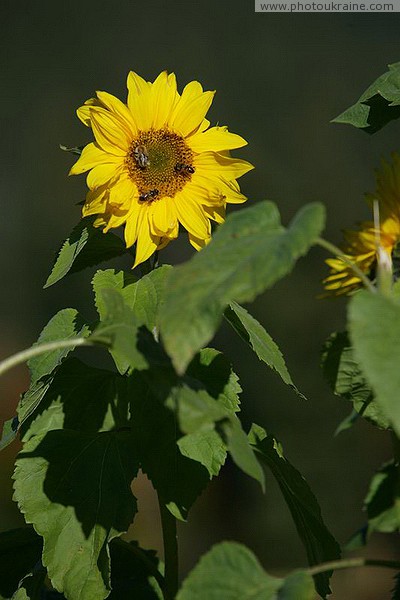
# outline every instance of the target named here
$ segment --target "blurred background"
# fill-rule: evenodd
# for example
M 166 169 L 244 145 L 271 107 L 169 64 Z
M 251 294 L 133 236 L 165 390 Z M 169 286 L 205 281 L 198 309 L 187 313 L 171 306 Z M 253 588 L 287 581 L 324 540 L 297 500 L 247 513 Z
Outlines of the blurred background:
M 399 124 L 394 122 L 372 137 L 348 126 L 330 124 L 330 120 L 354 102 L 388 64 L 399 60 L 400 14 L 254 14 L 254 0 L 203 0 L 196 2 L 154 0 L 146 2 L 92 0 L 64 2 L 2 1 L 0 10 L 1 50 L 1 87 L 0 268 L 2 287 L 0 298 L 0 359 L 32 344 L 50 317 L 61 308 L 73 306 L 89 317 L 93 316 L 90 282 L 93 270 L 73 275 L 45 291 L 41 288 L 50 270 L 56 250 L 79 219 L 78 203 L 85 195 L 85 178 L 66 178 L 74 158 L 58 149 L 58 144 L 82 145 L 90 141 L 90 132 L 77 120 L 74 110 L 97 90 L 106 90 L 124 99 L 126 74 L 131 69 L 151 80 L 163 69 L 176 72 L 180 88 L 195 78 L 217 93 L 210 114 L 212 123 L 226 124 L 250 143 L 235 154 L 252 162 L 257 168 L 239 181 L 251 204 L 266 197 L 278 203 L 285 224 L 306 201 L 323 201 L 328 211 L 327 239 L 339 244 L 342 229 L 369 216 L 362 194 L 375 188 L 373 171 L 382 157 L 399 148 Z M 254 420 L 281 439 L 286 455 L 307 479 L 320 502 L 326 523 L 342 544 L 366 521 L 361 508 L 371 475 L 391 455 L 389 436 L 364 422 L 334 438 L 335 426 L 351 411 L 348 403 L 332 396 L 319 370 L 319 350 L 330 332 L 344 327 L 346 301 L 317 299 L 326 270 L 323 250 L 315 249 L 299 262 L 293 274 L 256 301 L 251 309 L 281 347 L 294 380 L 309 400 L 301 401 L 226 328 L 222 328 L 213 344 L 231 357 L 242 384 L 243 421 L 247 427 Z M 193 509 L 190 522 L 180 527 L 182 572 L 186 573 L 212 544 L 227 538 L 248 544 L 269 572 L 280 575 L 307 562 L 287 509 L 271 476 L 264 496 L 255 483 L 228 464 L 219 480 L 212 482 Z M 391 572 L 376 571 L 340 573 L 334 582 L 336 600 L 390 599 Z M 142 514 L 128 533 L 147 547 L 160 547 L 157 506 L 151 488 L 143 477 L 135 486 Z M 22 523 L 11 497 L 10 475 L 18 444 L 14 444 L 0 455 L 0 531 Z M 13 416 L 18 398 L 28 385 L 27 371 L 22 367 L 0 381 L 0 421 Z M 400 550 L 391 537 L 375 536 L 366 555 L 400 559 Z M 162 254 L 162 261 L 175 264 L 192 255 L 185 234 Z

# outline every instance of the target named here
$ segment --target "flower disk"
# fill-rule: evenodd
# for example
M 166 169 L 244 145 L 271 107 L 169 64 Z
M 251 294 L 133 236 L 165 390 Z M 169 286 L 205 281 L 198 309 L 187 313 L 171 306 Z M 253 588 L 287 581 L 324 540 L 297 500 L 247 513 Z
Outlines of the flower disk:
M 97 98 L 91 98 L 76 111 L 80 120 L 93 130 L 95 141 L 85 146 L 79 159 L 72 167 L 70 174 L 79 174 L 89 171 L 86 182 L 89 188 L 82 216 L 97 215 L 95 224 L 105 231 L 123 225 L 127 248 L 136 243 L 135 267 L 178 236 L 180 222 L 188 232 L 190 243 L 198 250 L 209 242 L 211 234 L 211 220 L 219 223 L 224 222 L 226 203 L 243 203 L 246 199 L 235 180 L 253 168 L 249 162 L 230 157 L 230 150 L 244 146 L 247 142 L 240 136 L 229 132 L 226 126 L 211 127 L 205 116 L 213 100 L 214 92 L 205 92 L 196 80 L 185 86 L 182 95 L 178 93 L 174 74 L 161 73 L 153 83 L 146 81 L 131 71 L 127 80 L 128 94 L 127 105 L 107 92 L 97 92 Z
M 390 260 L 393 266 L 393 279 L 398 279 L 400 275 L 399 267 L 400 247 L 400 156 L 393 153 L 393 163 L 382 162 L 381 170 L 376 170 L 376 179 L 377 187 L 374 194 L 367 194 L 366 199 L 371 206 L 377 200 L 379 207 L 379 227 L 376 227 L 372 221 L 362 222 L 358 230 L 348 230 L 344 232 L 345 242 L 343 246 L 343 252 L 347 259 L 357 266 L 371 281 L 375 281 L 379 252 L 383 252 Z M 323 282 L 327 295 L 334 296 L 350 294 L 362 286 L 362 281 L 354 272 L 349 265 L 339 258 L 325 260 L 330 268 L 330 273 Z

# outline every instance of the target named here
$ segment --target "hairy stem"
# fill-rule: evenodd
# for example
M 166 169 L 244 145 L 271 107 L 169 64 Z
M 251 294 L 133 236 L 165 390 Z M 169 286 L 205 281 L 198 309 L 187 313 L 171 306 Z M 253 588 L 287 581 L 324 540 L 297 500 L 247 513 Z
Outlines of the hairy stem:
M 356 558 L 352 558 L 335 561 L 327 562 L 307 569 L 307 573 L 313 576 L 325 572 L 341 569 L 363 567 L 380 567 L 398 570 L 400 569 L 400 562 L 396 561 L 362 558 L 361 556 Z
M 174 600 L 178 590 L 178 551 L 177 536 L 176 519 L 165 506 L 160 497 L 158 496 L 160 511 L 163 535 L 165 570 L 163 591 L 165 600 Z
M 366 288 L 372 293 L 376 293 L 376 289 L 368 278 L 363 271 L 344 254 L 338 247 L 322 238 L 317 238 L 316 243 L 322 247 L 327 250 L 341 260 L 350 267 L 353 271 L 361 280 Z
M 0 362 L 0 376 L 16 366 L 29 360 L 34 357 L 44 353 L 60 349 L 85 345 L 92 345 L 88 339 L 80 337 L 72 338 L 50 342 L 33 346 L 16 354 L 15 354 Z

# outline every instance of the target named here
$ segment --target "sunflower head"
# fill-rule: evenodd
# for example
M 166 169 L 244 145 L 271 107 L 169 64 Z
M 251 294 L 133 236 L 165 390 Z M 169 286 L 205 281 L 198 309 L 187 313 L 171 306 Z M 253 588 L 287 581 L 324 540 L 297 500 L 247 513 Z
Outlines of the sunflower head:
M 371 281 L 375 281 L 377 274 L 377 265 L 386 262 L 392 264 L 393 276 L 396 280 L 400 275 L 400 157 L 396 154 L 392 154 L 392 163 L 383 161 L 380 169 L 376 170 L 376 192 L 366 195 L 367 202 L 372 206 L 376 201 L 379 208 L 379 222 L 377 226 L 371 221 L 362 222 L 357 230 L 348 230 L 344 232 L 343 253 L 349 261 L 356 265 Z M 332 258 L 325 261 L 330 268 L 330 272 L 323 282 L 326 292 L 325 296 L 334 296 L 351 294 L 362 286 L 362 281 L 354 272 L 350 265 L 339 258 Z
M 127 78 L 128 95 L 126 104 L 107 92 L 98 92 L 77 110 L 78 117 L 85 125 L 92 128 L 95 139 L 84 148 L 80 157 L 71 169 L 70 174 L 80 174 L 88 171 L 87 179 L 88 191 L 82 215 L 98 215 L 95 224 L 106 232 L 111 228 L 124 226 L 124 234 L 127 247 L 137 244 L 135 266 L 144 261 L 155 251 L 162 248 L 178 235 L 179 223 L 187 230 L 190 243 L 199 250 L 209 241 L 211 234 L 211 221 L 224 222 L 226 203 L 242 203 L 247 199 L 240 191 L 236 179 L 254 167 L 249 162 L 230 157 L 230 150 L 246 145 L 246 141 L 238 135 L 229 132 L 226 126 L 211 127 L 205 116 L 213 100 L 214 92 L 204 91 L 198 82 L 192 81 L 179 94 L 174 75 L 162 72 L 153 83 L 146 81 L 131 71 Z

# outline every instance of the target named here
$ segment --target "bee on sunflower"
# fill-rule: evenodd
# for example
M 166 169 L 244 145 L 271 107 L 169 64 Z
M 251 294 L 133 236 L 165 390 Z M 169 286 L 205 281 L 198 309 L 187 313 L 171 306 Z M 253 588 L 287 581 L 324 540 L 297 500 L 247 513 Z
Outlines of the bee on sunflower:
M 175 75 L 162 72 L 152 84 L 133 72 L 129 72 L 127 80 L 128 95 L 126 104 L 107 92 L 100 91 L 77 110 L 78 117 L 87 126 L 92 128 L 95 140 L 84 147 L 80 157 L 70 170 L 70 174 L 75 175 L 89 171 L 87 178 L 88 191 L 83 209 L 83 216 L 96 215 L 95 226 L 102 227 L 104 231 L 124 225 L 124 235 L 127 248 L 136 244 L 135 267 L 178 236 L 179 222 L 187 230 L 190 243 L 198 250 L 207 244 L 211 236 L 211 221 L 224 222 L 226 203 L 242 203 L 247 199 L 240 191 L 237 179 L 254 167 L 249 162 L 231 157 L 230 150 L 242 147 L 248 143 L 241 137 L 228 131 L 226 126 L 210 127 L 210 122 L 205 118 L 216 92 L 204 91 L 199 82 L 193 81 L 186 85 L 181 95 L 178 91 Z
M 376 170 L 376 191 L 372 194 L 366 194 L 366 200 L 371 207 L 376 203 L 378 207 L 378 220 L 362 222 L 357 230 L 345 230 L 344 236 L 345 241 L 342 248 L 346 262 L 340 258 L 330 258 L 325 261 L 330 268 L 329 275 L 322 281 L 326 292 L 325 296 L 335 296 L 352 294 L 363 285 L 362 280 L 352 268 L 352 263 L 374 283 L 376 279 L 378 261 L 382 262 L 386 256 L 387 263 L 391 262 L 393 277 L 396 281 L 400 274 L 400 156 L 394 152 L 391 164 L 383 160 L 380 169 Z

